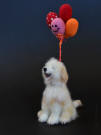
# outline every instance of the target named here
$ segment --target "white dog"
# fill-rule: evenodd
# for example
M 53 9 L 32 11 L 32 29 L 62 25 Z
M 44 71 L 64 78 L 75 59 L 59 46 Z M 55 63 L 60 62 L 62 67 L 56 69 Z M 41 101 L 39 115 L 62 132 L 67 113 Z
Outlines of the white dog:
M 38 113 L 38 120 L 41 122 L 46 122 L 51 125 L 60 123 L 64 124 L 69 122 L 73 120 L 78 116 L 77 113 L 76 108 L 81 105 L 81 101 L 79 100 L 72 101 L 69 91 L 66 85 L 67 79 L 68 81 L 68 75 L 65 66 L 62 62 L 60 62 L 54 58 L 51 58 L 45 65 L 42 70 L 42 73 L 46 87 L 43 93 L 42 103 L 41 105 L 41 109 Z

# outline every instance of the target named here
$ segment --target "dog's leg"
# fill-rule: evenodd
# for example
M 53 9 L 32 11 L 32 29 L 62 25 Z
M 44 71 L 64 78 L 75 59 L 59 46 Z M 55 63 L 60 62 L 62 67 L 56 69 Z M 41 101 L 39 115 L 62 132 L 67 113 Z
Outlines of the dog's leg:
M 50 115 L 48 120 L 47 123 L 51 125 L 58 124 L 59 123 L 59 119 L 61 112 L 61 107 L 58 103 L 54 103 L 51 108 L 51 115 Z
M 66 106 L 63 112 L 62 113 L 61 117 L 60 118 L 60 122 L 63 124 L 69 123 L 70 122 L 75 119 L 76 119 L 77 115 L 77 111 L 76 110 L 73 106 L 74 105 L 71 105 L 67 107 Z
M 48 118 L 48 111 L 44 110 L 40 110 L 37 115 L 38 115 L 38 118 L 39 122 L 46 122 Z
M 40 122 L 46 122 L 48 118 L 49 114 L 48 106 L 47 105 L 43 97 L 42 101 L 41 110 L 37 113 L 38 119 Z

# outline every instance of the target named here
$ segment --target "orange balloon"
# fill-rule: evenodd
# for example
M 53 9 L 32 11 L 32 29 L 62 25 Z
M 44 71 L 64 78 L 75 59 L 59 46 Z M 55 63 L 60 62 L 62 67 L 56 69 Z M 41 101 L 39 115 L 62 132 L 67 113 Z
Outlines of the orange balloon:
M 66 38 L 72 37 L 76 35 L 78 29 L 79 23 L 75 18 L 73 18 L 69 19 L 66 23 L 65 37 Z

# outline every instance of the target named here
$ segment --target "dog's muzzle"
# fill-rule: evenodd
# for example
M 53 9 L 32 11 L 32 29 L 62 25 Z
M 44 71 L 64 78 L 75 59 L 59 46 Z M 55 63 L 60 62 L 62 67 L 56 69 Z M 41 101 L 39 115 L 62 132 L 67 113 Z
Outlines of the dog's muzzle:
M 47 73 L 47 68 L 43 68 L 44 73 L 47 78 L 51 76 L 51 73 Z
M 44 73 L 47 78 L 51 76 L 51 74 L 49 73 Z

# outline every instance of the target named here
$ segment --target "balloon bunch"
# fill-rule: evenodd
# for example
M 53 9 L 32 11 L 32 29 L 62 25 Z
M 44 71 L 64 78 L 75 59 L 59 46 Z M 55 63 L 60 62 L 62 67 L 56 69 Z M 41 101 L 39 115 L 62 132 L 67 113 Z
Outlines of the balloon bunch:
M 59 39 L 59 61 L 61 61 L 61 47 L 64 39 L 69 39 L 67 38 L 72 37 L 76 35 L 78 29 L 79 23 L 77 20 L 78 19 L 72 18 L 72 7 L 68 4 L 64 4 L 60 7 L 59 11 L 59 15 L 58 17 L 57 13 L 53 12 L 49 12 L 46 17 L 46 22 L 48 26 L 51 30 L 54 35 Z

